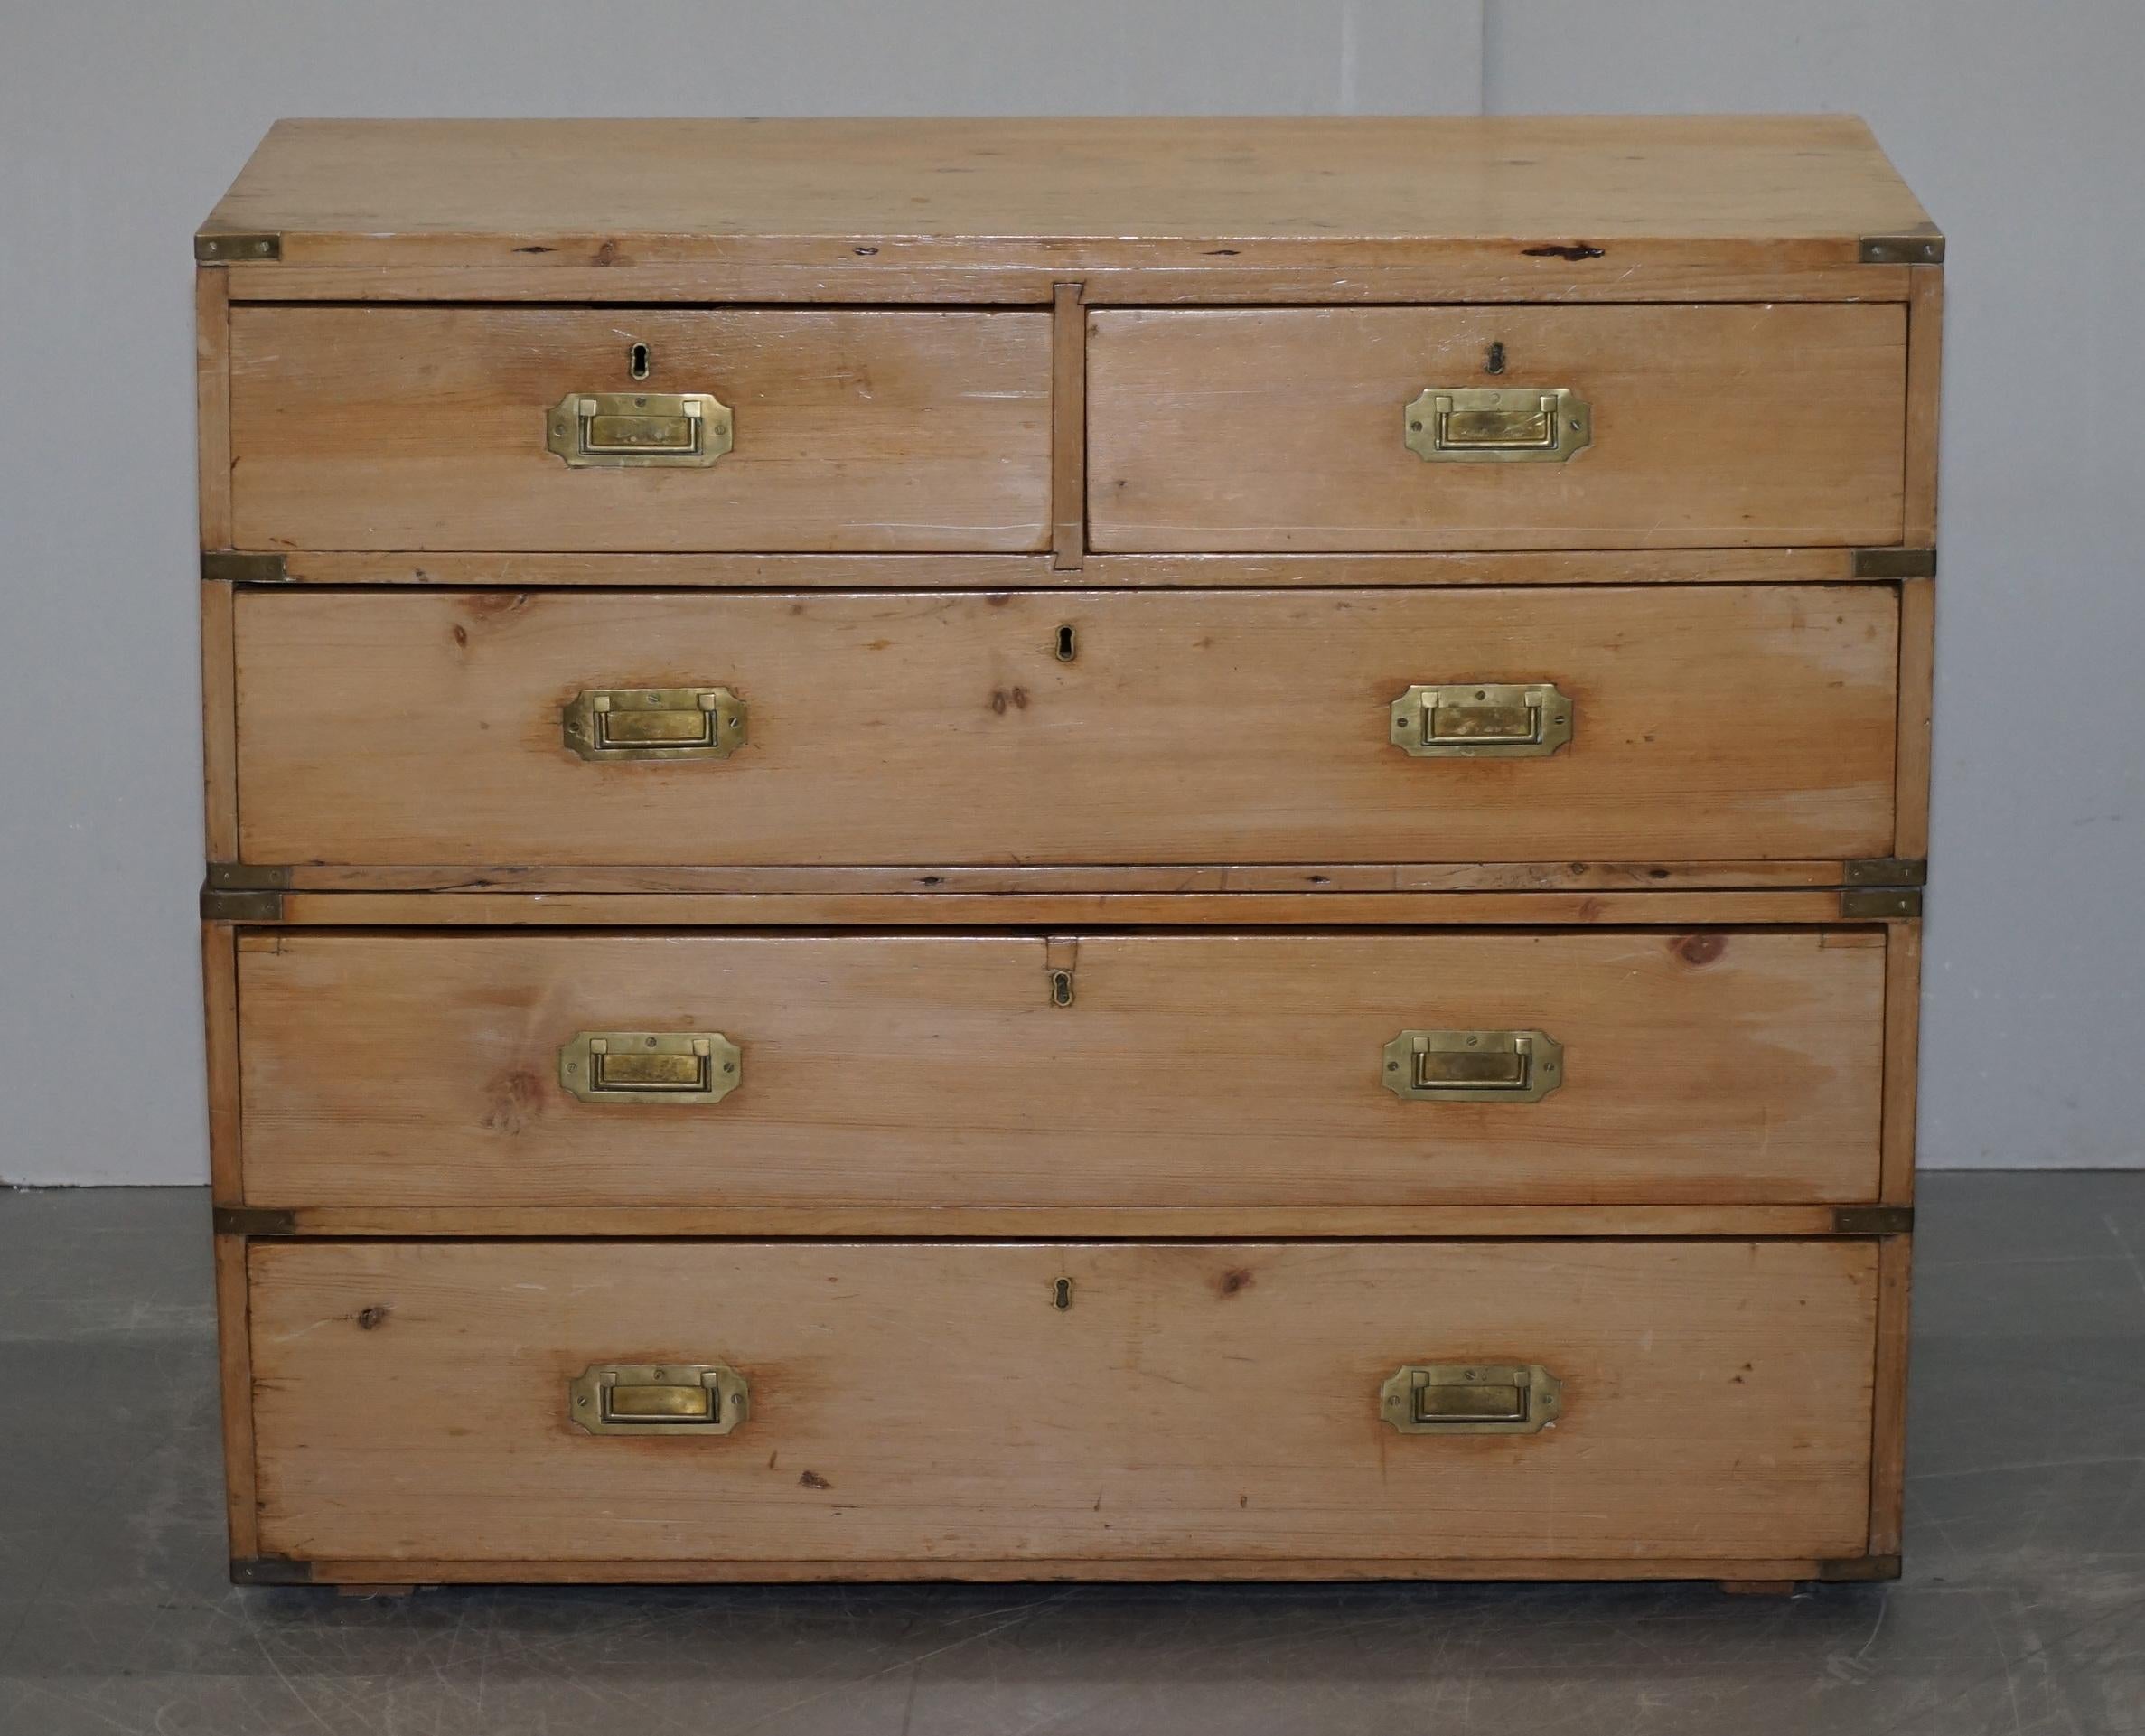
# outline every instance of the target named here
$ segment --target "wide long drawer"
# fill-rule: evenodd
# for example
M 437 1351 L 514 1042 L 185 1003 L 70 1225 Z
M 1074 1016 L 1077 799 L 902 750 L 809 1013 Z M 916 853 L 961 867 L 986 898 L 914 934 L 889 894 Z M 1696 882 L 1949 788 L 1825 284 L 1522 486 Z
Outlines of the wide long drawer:
M 254 1243 L 248 1255 L 260 1548 L 302 1559 L 486 1562 L 595 1562 L 1387 1561 L 1627 1562 L 1859 1556 L 1868 1536 L 1878 1253 L 1870 1242 L 1603 1242 L 1493 1243 Z
M 239 547 L 368 550 L 1026 550 L 1045 546 L 1050 490 L 1050 319 L 1045 314 L 773 309 L 239 306 L 230 314 L 231 511 Z
M 1902 532 L 1906 315 L 1897 305 L 1102 310 L 1092 314 L 1088 363 L 1090 538 L 1097 550 L 1166 551 L 1703 548 L 1897 543 Z
M 239 982 L 247 1201 L 268 1206 L 723 1204 L 1129 1206 L 1831 1202 L 1871 1199 L 1877 1191 L 1886 948 L 1876 930 L 1565 931 L 1026 935 L 284 932 L 241 942 Z
M 1893 838 L 1898 603 L 1890 586 L 1720 586 L 1382 591 L 802 595 L 244 591 L 236 613 L 239 811 L 246 860 L 361 865 L 857 865 L 1735 860 L 1887 856 Z

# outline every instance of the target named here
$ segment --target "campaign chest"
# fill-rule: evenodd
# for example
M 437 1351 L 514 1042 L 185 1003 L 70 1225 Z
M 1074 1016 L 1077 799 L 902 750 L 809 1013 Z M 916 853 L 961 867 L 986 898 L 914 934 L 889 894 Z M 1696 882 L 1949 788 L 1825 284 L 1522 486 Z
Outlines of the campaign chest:
M 282 122 L 196 239 L 207 844 L 202 919 L 230 1551 L 240 1581 L 380 1585 L 445 1581 L 1382 1577 L 1876 1579 L 1897 1573 L 1929 718 L 1942 239 L 1852 118 Z

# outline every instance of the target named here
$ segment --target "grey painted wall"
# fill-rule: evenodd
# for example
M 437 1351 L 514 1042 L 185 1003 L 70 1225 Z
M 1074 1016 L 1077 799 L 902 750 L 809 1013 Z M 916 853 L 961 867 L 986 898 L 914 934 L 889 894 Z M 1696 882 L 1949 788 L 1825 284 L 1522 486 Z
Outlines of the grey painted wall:
M 620 8 L 577 0 L 71 0 L 61 6 L 0 0 L 0 341 L 11 404 L 0 427 L 0 1180 L 188 1182 L 205 1175 L 192 902 L 199 871 L 188 236 L 273 117 L 311 115 L 1859 109 L 1953 237 L 1935 887 L 1932 899 L 1925 1156 L 1933 1164 L 2135 1164 L 2145 1160 L 2133 1057 L 2145 1045 L 2140 930 L 2126 896 L 2145 832 L 2136 742 L 2141 719 L 2136 473 L 2122 428 L 2145 395 L 2138 320 L 2145 127 L 2129 92 L 2145 33 L 2130 1 L 1808 1 L 1792 9 L 1749 0 L 1085 0 L 1078 6 L 1004 0 L 789 0 L 781 7 L 651 0 Z

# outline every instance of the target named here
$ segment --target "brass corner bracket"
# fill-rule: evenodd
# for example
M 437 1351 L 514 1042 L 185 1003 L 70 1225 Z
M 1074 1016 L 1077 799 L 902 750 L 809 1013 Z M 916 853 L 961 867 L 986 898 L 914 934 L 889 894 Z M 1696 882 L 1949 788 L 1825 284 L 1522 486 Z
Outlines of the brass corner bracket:
M 1936 548 L 1870 547 L 1853 549 L 1853 577 L 1859 579 L 1892 579 L 1934 578 L 1937 568 Z
M 1865 236 L 1859 238 L 1859 263 L 1897 265 L 1942 265 L 1945 258 L 1945 236 L 1927 225 L 1919 232 L 1902 235 Z
M 217 234 L 197 234 L 194 239 L 194 258 L 198 264 L 218 264 L 280 262 L 284 239 L 278 232 L 231 232 Z
M 288 867 L 229 863 L 209 863 L 200 896 L 200 913 L 202 920 L 240 923 L 274 922 L 281 920 L 284 892 L 290 883 L 291 872 Z
M 278 553 L 250 553 L 218 550 L 203 552 L 201 557 L 201 577 L 203 581 L 244 584 L 288 583 L 291 577 L 285 555 Z
M 305 1585 L 314 1582 L 312 1562 L 271 1555 L 258 1557 L 232 1557 L 230 1563 L 230 1581 L 236 1585 Z
M 289 1235 L 296 1233 L 295 1211 L 286 1208 L 218 1206 L 211 1211 L 213 1234 L 246 1236 Z
M 1914 1228 L 1915 1214 L 1912 1206 L 1846 1206 L 1833 1207 L 1833 1234 L 1841 1235 L 1891 1235 L 1910 1234 Z

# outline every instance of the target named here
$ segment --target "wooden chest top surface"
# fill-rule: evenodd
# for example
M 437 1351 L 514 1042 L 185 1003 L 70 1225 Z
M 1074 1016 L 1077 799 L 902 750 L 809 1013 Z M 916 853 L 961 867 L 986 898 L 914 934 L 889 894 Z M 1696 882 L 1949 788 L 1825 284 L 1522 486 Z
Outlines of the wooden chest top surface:
M 1241 262 L 1367 258 L 1501 240 L 1561 249 L 1639 246 L 1649 263 L 1723 261 L 1756 243 L 1784 264 L 1852 263 L 1860 237 L 1935 233 L 1860 119 L 1840 116 L 1773 117 L 1346 117 L 887 119 L 283 120 L 274 127 L 201 230 L 205 236 L 267 231 L 285 237 L 286 258 L 317 264 L 586 264 L 591 243 L 613 249 L 602 263 L 737 259 L 751 241 L 837 241 L 855 249 L 928 240 L 944 257 L 1004 259 L 1008 244 L 1033 251 L 1082 242 L 1082 258 L 1139 264 L 1170 243 L 1254 243 Z

